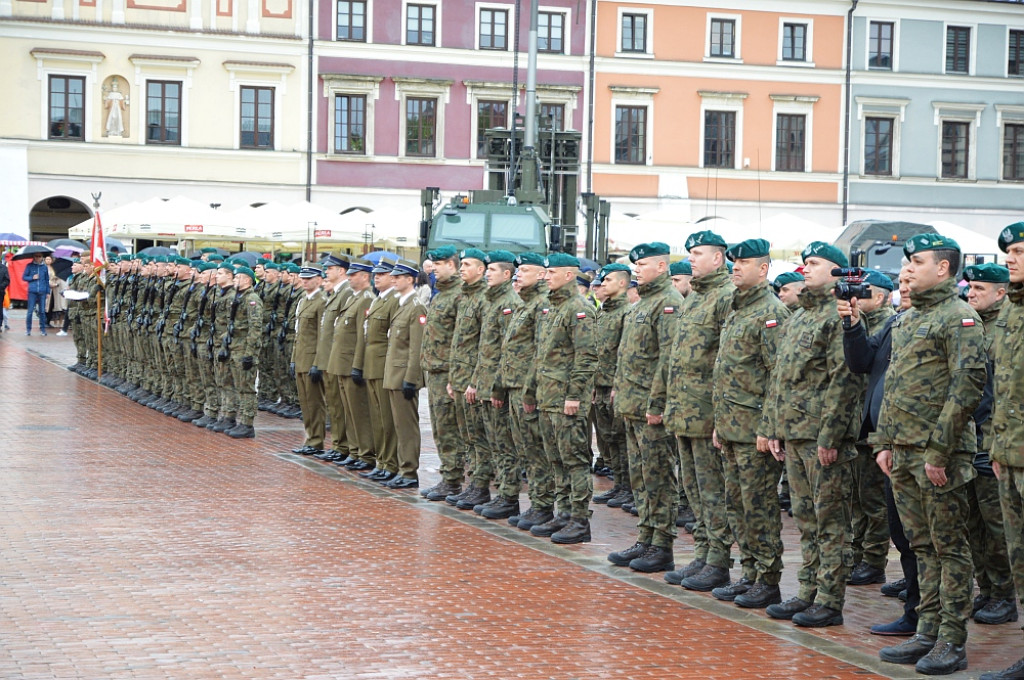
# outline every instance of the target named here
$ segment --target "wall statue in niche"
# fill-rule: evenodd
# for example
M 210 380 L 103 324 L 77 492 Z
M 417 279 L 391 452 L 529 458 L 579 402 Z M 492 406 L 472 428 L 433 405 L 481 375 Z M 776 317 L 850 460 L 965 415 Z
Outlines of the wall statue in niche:
M 107 78 L 102 86 L 103 106 L 103 137 L 118 137 L 127 138 L 129 134 L 129 124 L 130 118 L 129 111 L 130 103 L 128 82 L 125 78 L 115 75 Z

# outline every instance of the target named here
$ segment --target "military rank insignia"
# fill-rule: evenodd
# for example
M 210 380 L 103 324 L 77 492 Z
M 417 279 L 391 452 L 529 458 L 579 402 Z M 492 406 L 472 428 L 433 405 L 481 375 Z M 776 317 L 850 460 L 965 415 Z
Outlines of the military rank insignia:
M 775 319 L 765 320 L 765 327 L 768 328 L 775 328 L 778 324 L 777 320 Z
M 971 318 L 962 318 L 961 323 L 962 327 L 971 327 L 975 326 L 975 320 Z

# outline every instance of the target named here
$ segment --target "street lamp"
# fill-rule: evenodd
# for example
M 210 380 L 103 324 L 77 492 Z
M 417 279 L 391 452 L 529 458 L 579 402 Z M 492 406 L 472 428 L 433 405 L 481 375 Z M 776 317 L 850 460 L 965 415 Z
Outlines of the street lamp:
M 363 237 L 364 239 L 364 255 L 372 251 L 374 244 L 374 232 L 375 226 L 373 223 L 365 224 Z

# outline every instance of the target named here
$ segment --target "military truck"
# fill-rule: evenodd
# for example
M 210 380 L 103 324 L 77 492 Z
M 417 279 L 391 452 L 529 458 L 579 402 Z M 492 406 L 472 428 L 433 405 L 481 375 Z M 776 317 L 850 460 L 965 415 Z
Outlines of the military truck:
M 852 221 L 835 241 L 834 245 L 848 256 L 851 266 L 881 271 L 894 278 L 898 276 L 903 256 L 903 244 L 912 236 L 923 233 L 936 233 L 936 229 L 928 225 L 902 221 L 887 221 L 875 219 Z

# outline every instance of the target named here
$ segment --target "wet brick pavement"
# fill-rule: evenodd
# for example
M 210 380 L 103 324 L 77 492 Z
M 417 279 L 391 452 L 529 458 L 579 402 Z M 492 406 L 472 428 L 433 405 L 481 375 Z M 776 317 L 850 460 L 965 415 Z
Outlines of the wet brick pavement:
M 174 421 L 61 368 L 74 360 L 70 338 L 26 336 L 15 311 L 13 332 L 0 335 L 0 404 L 6 417 L 0 461 L 0 678 L 466 678 L 586 679 L 915 677 L 912 668 L 880 663 L 876 650 L 894 640 L 868 635 L 867 626 L 899 616 L 898 602 L 881 596 L 875 586 L 849 589 L 845 625 L 818 631 L 803 629 L 662 583 L 661 575 L 642 575 L 610 566 L 604 555 L 634 542 L 635 519 L 616 509 L 594 507 L 594 543 L 564 548 L 480 517 L 421 500 L 415 491 L 389 492 L 330 466 L 286 453 L 301 442 L 301 424 L 262 413 L 256 419 L 257 439 L 239 442 Z M 1021 655 L 1018 625 L 982 626 L 970 623 L 969 670 L 952 677 L 965 678 L 1006 666 Z M 798 545 L 792 521 L 784 517 L 786 552 L 783 597 L 794 595 Z M 424 420 L 423 484 L 437 481 L 437 458 Z M 684 534 L 676 544 L 677 563 L 690 561 L 693 546 Z M 893 551 L 888 575 L 899 575 Z

